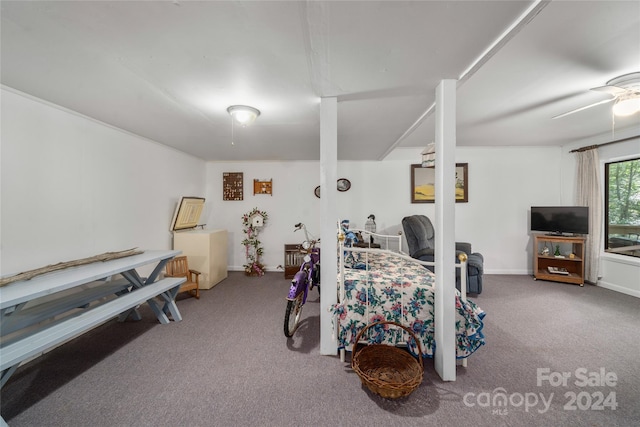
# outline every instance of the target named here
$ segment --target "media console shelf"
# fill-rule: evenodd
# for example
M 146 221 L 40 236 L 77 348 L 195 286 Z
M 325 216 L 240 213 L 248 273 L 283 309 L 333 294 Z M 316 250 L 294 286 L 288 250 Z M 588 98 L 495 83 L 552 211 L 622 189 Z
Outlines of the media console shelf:
M 535 280 L 544 280 L 575 284 L 582 286 L 584 285 L 584 255 L 585 237 L 570 237 L 550 235 L 534 234 L 533 261 L 533 274 Z M 559 248 L 560 256 L 555 256 L 556 248 Z M 548 254 L 544 251 L 548 247 Z M 555 269 L 559 272 L 552 273 Z

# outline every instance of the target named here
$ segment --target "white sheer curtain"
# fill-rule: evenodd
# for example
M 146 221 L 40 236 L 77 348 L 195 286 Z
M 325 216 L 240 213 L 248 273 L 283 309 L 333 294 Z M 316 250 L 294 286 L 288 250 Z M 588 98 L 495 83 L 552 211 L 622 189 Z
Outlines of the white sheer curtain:
M 597 283 L 599 271 L 599 256 L 601 248 L 603 212 L 600 179 L 600 172 L 599 157 L 597 148 L 577 152 L 576 200 L 577 205 L 589 207 L 589 234 L 586 240 L 585 251 L 585 280 L 592 283 Z

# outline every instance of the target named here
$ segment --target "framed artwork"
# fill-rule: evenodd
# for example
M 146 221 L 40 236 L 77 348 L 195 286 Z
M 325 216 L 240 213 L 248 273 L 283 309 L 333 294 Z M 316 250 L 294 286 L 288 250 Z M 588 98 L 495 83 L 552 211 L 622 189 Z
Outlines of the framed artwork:
M 273 185 L 272 179 L 268 180 L 266 180 L 254 179 L 254 195 L 261 194 L 265 194 L 272 195 Z
M 228 201 L 239 201 L 243 200 L 243 172 L 223 172 L 223 200 Z
M 435 203 L 435 171 L 434 167 L 422 167 L 421 164 L 411 164 L 411 203 Z M 455 192 L 456 203 L 468 203 L 468 163 L 456 163 L 455 176 Z

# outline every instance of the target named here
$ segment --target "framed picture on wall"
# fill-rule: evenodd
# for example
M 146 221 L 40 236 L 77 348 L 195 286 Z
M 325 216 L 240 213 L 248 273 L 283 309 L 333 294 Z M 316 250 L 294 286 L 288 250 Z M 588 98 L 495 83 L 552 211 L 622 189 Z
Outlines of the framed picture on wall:
M 223 200 L 228 201 L 239 201 L 243 200 L 243 172 L 223 172 Z
M 421 164 L 411 164 L 411 203 L 435 203 L 435 171 L 434 167 L 422 167 Z M 468 163 L 456 163 L 455 176 L 455 198 L 457 203 L 464 203 L 468 202 Z

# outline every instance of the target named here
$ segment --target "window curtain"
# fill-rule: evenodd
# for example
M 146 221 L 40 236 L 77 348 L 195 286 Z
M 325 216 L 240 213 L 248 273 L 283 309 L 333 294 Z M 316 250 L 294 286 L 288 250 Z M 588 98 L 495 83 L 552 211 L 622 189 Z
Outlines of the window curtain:
M 603 221 L 603 214 L 601 189 L 600 180 L 600 168 L 598 150 L 595 148 L 577 152 L 576 203 L 577 205 L 589 207 L 589 234 L 587 237 L 585 245 L 585 280 L 591 283 L 597 283 L 599 271 L 599 256 L 601 248 Z

